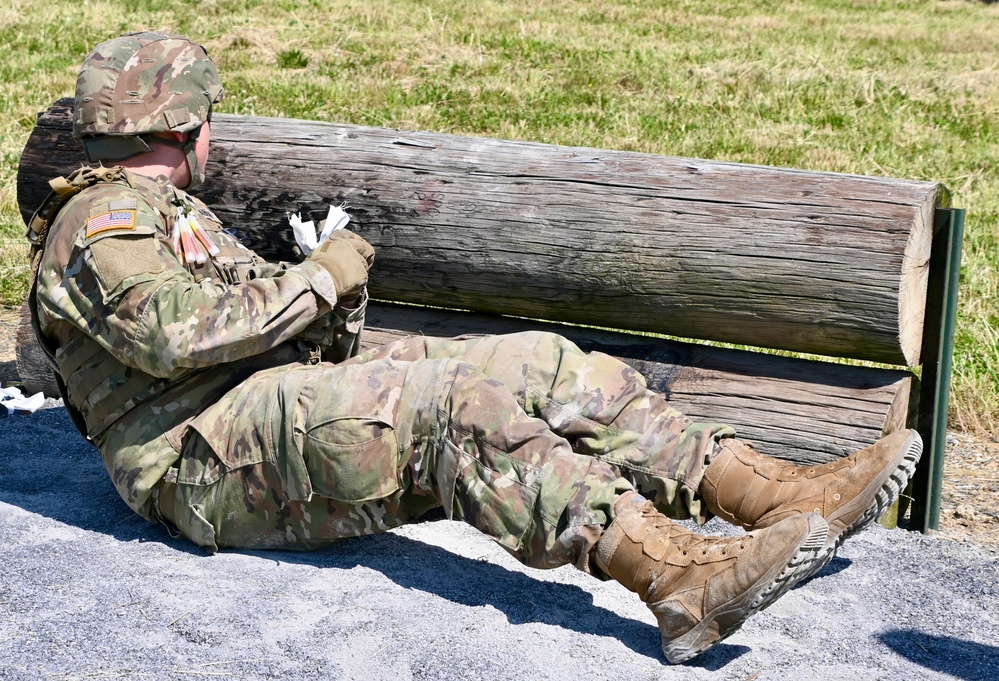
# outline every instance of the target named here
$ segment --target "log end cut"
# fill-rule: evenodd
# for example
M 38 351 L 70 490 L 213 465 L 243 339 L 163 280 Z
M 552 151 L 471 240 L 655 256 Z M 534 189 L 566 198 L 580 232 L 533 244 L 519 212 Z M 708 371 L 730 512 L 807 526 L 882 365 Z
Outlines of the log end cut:
M 929 267 L 936 208 L 950 206 L 950 194 L 944 186 L 938 186 L 936 191 L 928 194 L 915 219 L 906 244 L 901 268 L 898 303 L 899 307 L 899 345 L 908 366 L 921 364 L 921 351 L 929 273 Z

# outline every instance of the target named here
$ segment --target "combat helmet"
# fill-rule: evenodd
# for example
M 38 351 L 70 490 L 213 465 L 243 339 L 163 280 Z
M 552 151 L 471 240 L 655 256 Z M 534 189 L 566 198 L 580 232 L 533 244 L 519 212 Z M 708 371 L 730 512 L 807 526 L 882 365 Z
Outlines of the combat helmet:
M 195 154 L 195 144 L 203 123 L 211 120 L 211 106 L 221 100 L 224 92 L 217 69 L 204 48 L 183 36 L 151 32 L 129 33 L 100 44 L 84 61 L 77 80 L 73 126 L 74 137 L 81 139 L 90 162 L 122 160 L 150 150 L 147 137 L 163 132 L 191 132 L 185 143 L 157 137 L 156 142 L 178 147 L 184 152 L 191 177 L 190 188 L 204 180 L 204 171 Z

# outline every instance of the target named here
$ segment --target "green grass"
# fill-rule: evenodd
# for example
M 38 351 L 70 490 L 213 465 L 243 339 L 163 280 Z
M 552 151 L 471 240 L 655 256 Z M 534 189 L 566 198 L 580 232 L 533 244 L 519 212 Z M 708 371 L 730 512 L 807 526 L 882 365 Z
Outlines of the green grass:
M 77 66 L 93 45 L 122 32 L 147 28 L 184 32 L 205 44 L 222 69 L 228 93 L 222 111 L 368 124 L 935 181 L 953 189 L 956 205 L 968 209 L 951 418 L 955 428 L 999 433 L 999 173 L 999 40 L 999 6 L 961 0 L 937 1 L 844 0 L 728 2 L 690 0 L 673 2 L 586 0 L 556 2 L 334 0 L 89 2 L 8 2 L 0 15 L 0 302 L 15 306 L 23 297 L 26 274 L 15 188 L 16 164 L 37 112 L 73 90 Z

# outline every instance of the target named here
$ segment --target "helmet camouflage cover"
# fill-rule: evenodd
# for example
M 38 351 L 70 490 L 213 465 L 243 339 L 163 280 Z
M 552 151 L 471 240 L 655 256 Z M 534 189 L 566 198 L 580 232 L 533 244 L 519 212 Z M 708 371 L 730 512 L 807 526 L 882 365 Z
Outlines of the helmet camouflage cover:
M 161 132 L 185 132 L 198 130 L 209 119 L 212 105 L 221 100 L 224 91 L 216 68 L 204 48 L 183 36 L 150 32 L 127 34 L 100 44 L 84 61 L 77 80 L 73 126 L 74 136 L 83 140 L 90 161 L 123 159 L 150 149 L 141 136 Z

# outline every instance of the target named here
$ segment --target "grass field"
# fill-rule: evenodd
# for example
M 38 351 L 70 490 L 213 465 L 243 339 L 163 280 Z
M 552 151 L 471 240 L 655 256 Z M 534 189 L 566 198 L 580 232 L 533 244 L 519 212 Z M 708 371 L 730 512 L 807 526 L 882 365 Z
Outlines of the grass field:
M 954 192 L 956 206 L 968 208 L 951 419 L 953 426 L 975 432 L 999 432 L 999 6 L 964 0 L 933 1 L 847 0 L 721 2 L 705 0 L 611 2 L 606 0 L 544 2 L 369 0 L 363 2 L 288 0 L 127 1 L 111 2 L 5 0 L 0 15 L 0 304 L 17 305 L 23 297 L 27 275 L 15 189 L 16 164 L 37 112 L 73 91 L 77 66 L 96 43 L 129 30 L 149 29 L 181 31 L 205 44 L 221 68 L 227 89 L 222 111 L 419 129 L 943 182 Z

